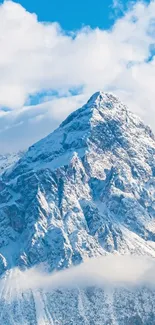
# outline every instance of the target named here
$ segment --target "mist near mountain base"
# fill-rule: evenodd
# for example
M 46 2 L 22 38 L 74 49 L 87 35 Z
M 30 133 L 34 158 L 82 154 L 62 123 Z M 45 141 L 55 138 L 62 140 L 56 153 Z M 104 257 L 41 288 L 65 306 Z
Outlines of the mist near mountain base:
M 12 290 L 16 289 L 17 284 L 21 291 L 25 291 L 31 289 L 43 289 L 47 291 L 63 288 L 63 289 L 84 288 L 91 286 L 104 287 L 118 287 L 133 288 L 139 286 L 155 287 L 155 262 L 153 258 L 146 257 L 124 256 L 119 256 L 109 256 L 97 258 L 93 258 L 85 262 L 78 266 L 65 270 L 55 272 L 51 274 L 42 272 L 37 268 L 30 269 L 23 272 L 18 269 L 14 269 L 11 277 L 8 277 L 7 284 Z M 1 280 L 0 287 L 3 286 L 3 280 Z

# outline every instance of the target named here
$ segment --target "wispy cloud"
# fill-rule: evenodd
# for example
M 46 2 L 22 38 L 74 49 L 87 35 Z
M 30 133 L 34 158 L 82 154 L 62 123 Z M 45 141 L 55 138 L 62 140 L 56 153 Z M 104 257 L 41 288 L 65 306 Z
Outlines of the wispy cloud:
M 16 284 L 18 280 L 18 286 L 22 291 L 30 289 L 42 289 L 49 290 L 61 288 L 73 288 L 77 287 L 84 288 L 89 286 L 110 287 L 118 287 L 135 288 L 139 286 L 146 286 L 155 289 L 155 260 L 147 257 L 121 256 L 109 256 L 89 260 L 82 264 L 64 271 L 60 271 L 52 274 L 53 275 L 46 274 L 42 272 L 37 269 L 32 269 L 22 272 L 16 269 L 12 273 L 12 277 L 8 277 L 7 284 L 9 288 L 9 285 L 12 289 L 16 289 Z M 3 285 L 3 281 L 1 279 L 0 286 Z
M 112 6 L 115 11 L 115 13 L 117 13 L 121 11 L 122 12 L 124 8 L 123 2 L 120 0 L 113 0 L 113 2 Z

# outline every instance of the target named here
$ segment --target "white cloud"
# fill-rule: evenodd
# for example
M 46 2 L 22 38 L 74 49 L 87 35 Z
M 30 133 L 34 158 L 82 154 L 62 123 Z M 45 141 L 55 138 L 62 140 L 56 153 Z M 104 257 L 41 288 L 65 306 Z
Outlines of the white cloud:
M 123 11 L 124 7 L 124 5 L 121 0 L 113 0 L 113 2 L 112 6 L 116 13 L 122 11 Z
M 118 287 L 123 286 L 127 288 L 134 288 L 140 286 L 148 286 L 155 290 L 155 262 L 153 258 L 146 257 L 124 256 L 114 256 L 110 256 L 90 259 L 80 265 L 75 267 L 71 267 L 70 269 L 49 274 L 43 272 L 37 268 L 27 270 L 22 272 L 18 269 L 14 269 L 11 275 L 7 281 L 7 285 L 11 287 L 12 291 L 17 288 L 14 287 L 18 280 L 18 286 L 21 290 L 34 289 L 45 289 L 47 290 L 60 288 L 74 288 L 78 286 L 82 288 L 95 285 L 102 287 L 108 286 L 111 287 Z M 0 282 L 0 287 L 3 286 L 3 279 Z
M 0 111 L 0 153 L 12 152 L 27 148 L 31 144 L 32 144 L 50 133 L 54 129 L 59 125 L 60 121 L 64 119 L 73 110 L 79 107 L 86 101 L 88 96 L 82 95 L 78 95 L 76 96 L 57 98 L 54 97 L 53 99 L 44 103 L 32 106 L 23 107 L 23 108 L 10 111 L 6 112 Z
M 139 113 L 147 123 L 151 124 L 155 131 L 154 110 L 155 94 L 154 89 L 155 59 L 148 61 L 151 46 L 155 41 L 155 1 L 153 0 L 149 5 L 139 2 L 126 13 L 123 18 L 117 20 L 112 28 L 108 31 L 86 27 L 74 33 L 66 34 L 57 23 L 42 23 L 38 22 L 36 15 L 28 13 L 22 6 L 10 1 L 5 1 L 0 7 L 0 106 L 12 108 L 13 112 L 0 113 L 0 132 L 1 152 L 22 148 L 29 145 L 49 132 L 71 111 L 83 103 L 94 92 L 98 90 L 109 90 L 119 96 L 133 110 Z M 29 96 L 47 89 L 55 90 L 62 98 L 52 98 L 44 104 L 34 107 L 22 108 Z M 82 87 L 79 96 L 73 97 L 70 89 Z

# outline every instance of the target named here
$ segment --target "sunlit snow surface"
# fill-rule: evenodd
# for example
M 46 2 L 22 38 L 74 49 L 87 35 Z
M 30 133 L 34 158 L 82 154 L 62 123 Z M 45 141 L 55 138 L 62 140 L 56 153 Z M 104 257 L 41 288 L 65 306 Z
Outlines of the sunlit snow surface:
M 89 285 L 87 289 L 77 287 L 47 292 L 43 289 L 34 289 L 23 292 L 18 286 L 18 276 L 14 289 L 9 284 L 8 278 L 14 278 L 14 273 L 18 269 L 22 270 L 38 265 L 50 272 L 78 265 L 91 257 L 96 257 L 108 255 L 134 255 L 155 257 L 155 140 L 150 128 L 144 125 L 142 121 L 130 112 L 118 99 L 111 95 L 100 92 L 92 96 L 86 105 L 69 116 L 56 131 L 34 145 L 16 162 L 16 158 L 10 165 L 5 161 L 0 164 L 1 171 L 0 188 L 0 272 L 4 278 L 1 290 L 1 313 L 0 324 L 75 324 L 148 325 L 155 324 L 154 307 L 154 289 L 149 288 L 125 289 L 105 289 Z M 12 289 L 15 294 L 11 303 Z M 19 294 L 15 299 L 17 290 Z

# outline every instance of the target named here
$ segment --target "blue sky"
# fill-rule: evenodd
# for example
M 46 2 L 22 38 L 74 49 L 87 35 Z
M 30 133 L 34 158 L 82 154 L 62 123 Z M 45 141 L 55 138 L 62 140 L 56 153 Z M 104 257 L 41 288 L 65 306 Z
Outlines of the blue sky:
M 112 0 L 102 0 L 98 1 L 90 0 L 92 1 L 86 0 L 80 0 L 76 1 L 68 0 L 67 1 L 61 0 L 53 1 L 55 0 L 46 0 L 42 1 L 34 0 L 24 0 L 15 2 L 19 3 L 30 12 L 35 12 L 38 16 L 39 21 L 56 21 L 60 23 L 62 27 L 66 30 L 71 30 L 81 28 L 82 25 L 91 25 L 93 28 L 97 26 L 103 28 L 108 28 L 111 23 L 110 14 L 112 11 Z
M 27 0 L 23 0 L 14 2 L 19 3 L 30 12 L 37 14 L 39 21 L 48 21 L 50 22 L 55 21 L 59 22 L 63 29 L 67 30 L 71 30 L 78 29 L 85 25 L 89 25 L 93 28 L 97 27 L 107 29 L 112 25 L 115 19 L 122 16 L 124 11 L 132 4 L 138 2 L 135 0 L 115 0 L 80 0 L 76 1 L 72 0 Z M 145 0 L 146 4 L 150 2 L 150 0 Z M 113 7 L 116 5 L 117 9 Z
M 155 94 L 154 90 L 155 78 L 155 0 L 145 1 L 98 0 L 69 1 L 59 0 L 55 1 L 47 0 L 42 1 L 30 0 L 22 0 L 18 2 L 8 0 L 0 3 L 0 112 L 0 152 L 14 151 L 25 148 L 49 133 L 71 112 L 85 103 L 93 93 L 99 90 L 112 92 L 155 129 Z
M 82 28 L 80 27 L 84 25 L 89 25 L 93 28 L 97 27 L 104 28 L 108 28 L 112 23 L 112 18 L 113 8 L 112 10 L 113 2 L 110 0 L 96 0 L 98 1 L 90 0 L 77 0 L 79 1 L 67 0 L 68 1 L 60 0 L 54 1 L 48 0 L 40 1 L 36 0 L 30 1 L 24 0 L 20 2 L 24 7 L 31 11 L 36 12 L 38 15 L 39 20 L 46 21 L 58 21 L 61 25 L 63 29 L 70 30 Z

